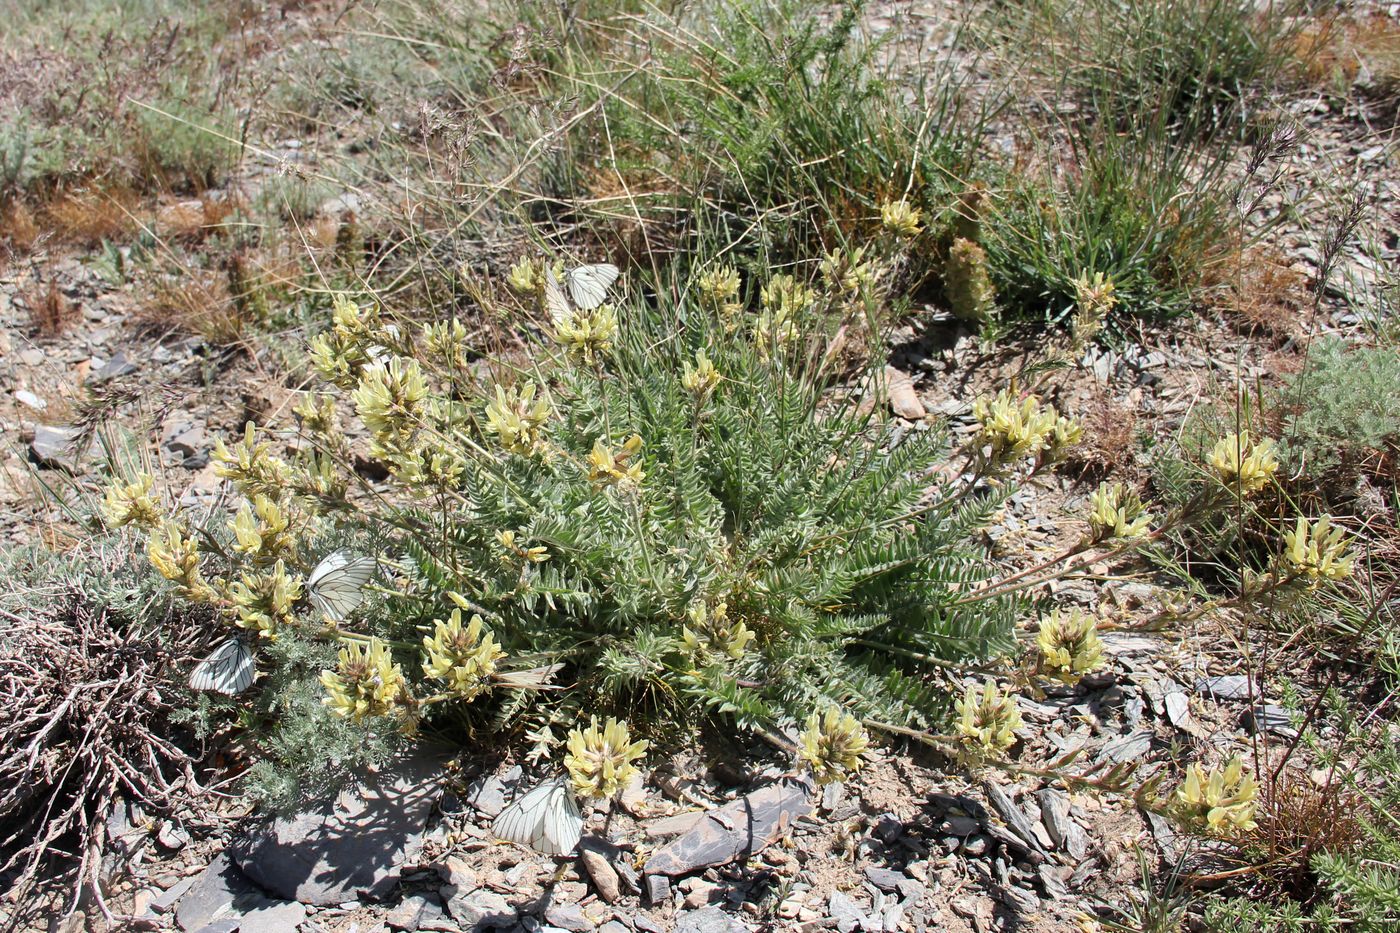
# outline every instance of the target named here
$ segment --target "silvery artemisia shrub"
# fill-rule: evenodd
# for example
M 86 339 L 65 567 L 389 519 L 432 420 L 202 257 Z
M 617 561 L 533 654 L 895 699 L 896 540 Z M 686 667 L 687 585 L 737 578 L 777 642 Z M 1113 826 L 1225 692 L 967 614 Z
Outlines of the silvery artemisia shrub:
M 609 325 L 581 351 L 569 321 L 558 316 L 528 375 L 499 367 L 484 381 L 467 367 L 461 328 L 444 321 L 413 335 L 383 321 L 377 307 L 337 297 L 331 328 L 311 340 L 310 360 L 324 384 L 301 401 L 296 433 L 249 425 L 241 441 L 216 449 L 217 470 L 248 500 L 227 526 L 195 531 L 188 516 L 164 514 L 144 481 L 116 486 L 104 508 L 110 522 L 147 528 L 152 562 L 180 593 L 213 608 L 257 644 L 260 676 L 253 689 L 264 748 L 315 771 L 321 746 L 346 756 L 354 734 L 384 737 L 426 729 L 528 736 L 539 754 L 560 758 L 564 733 L 596 716 L 628 714 L 635 729 L 655 735 L 710 719 L 766 729 L 837 709 L 865 720 L 926 729 L 943 723 L 960 688 L 948 672 L 1010 651 L 1022 594 L 986 587 L 989 561 L 972 536 L 1004 502 L 1017 463 L 1035 470 L 1054 462 L 1079 429 L 1035 399 L 989 401 L 969 471 L 997 481 L 948 480 L 939 468 L 950 454 L 939 430 L 896 433 L 871 410 L 836 402 L 814 374 L 802 316 L 823 301 L 843 301 L 869 277 L 859 254 L 849 276 L 829 275 L 830 295 L 784 274 L 763 285 L 761 305 L 745 320 L 732 270 L 706 280 L 672 306 L 610 305 Z M 341 546 L 381 560 L 367 603 L 341 621 L 312 611 L 313 567 Z M 366 454 L 387 472 L 389 491 L 368 489 L 349 465 Z M 528 287 L 522 302 L 544 320 L 543 293 Z M 812 742 L 823 768 L 854 767 L 846 751 L 827 762 Z M 544 271 L 520 266 L 511 277 L 531 285 Z

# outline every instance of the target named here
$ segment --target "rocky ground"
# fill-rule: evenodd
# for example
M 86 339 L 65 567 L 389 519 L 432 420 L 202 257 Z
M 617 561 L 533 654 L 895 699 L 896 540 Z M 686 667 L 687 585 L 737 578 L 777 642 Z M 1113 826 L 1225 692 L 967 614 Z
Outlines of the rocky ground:
M 1110 615 L 1123 629 L 1106 634 L 1111 666 L 1077 686 L 1020 701 L 1025 723 L 1013 758 L 1025 772 L 969 776 L 934 755 L 885 745 L 852 783 L 815 789 L 785 776 L 790 763 L 776 759 L 744 773 L 694 754 L 663 763 L 623 797 L 614 813 L 593 812 L 579 856 L 554 860 L 492 839 L 488 823 L 517 791 L 536 780 L 513 763 L 461 756 L 445 772 L 438 752 L 425 750 L 338 796 L 271 822 L 247 815 L 236 798 L 174 820 L 152 820 L 132 804 L 110 822 L 112 888 L 104 908 L 128 928 L 211 933 L 376 933 L 381 930 L 662 931 L 718 933 L 759 930 L 1077 930 L 1097 902 L 1120 900 L 1141 878 L 1135 847 L 1174 857 L 1172 830 L 1121 796 L 1068 791 L 1032 772 L 1075 751 L 1077 766 L 1154 763 L 1179 746 L 1227 750 L 1294 736 L 1269 680 L 1251 685 L 1230 637 L 1231 617 L 1208 617 L 1169 634 L 1132 630 L 1161 607 L 1153 579 L 1098 565 L 1080 579 L 1059 583 L 1057 599 Z M 1137 438 L 1170 436 L 1190 410 L 1237 383 L 1272 382 L 1298 365 L 1299 353 L 1316 335 L 1359 327 L 1388 302 L 1400 210 L 1391 126 L 1360 97 L 1317 96 L 1288 105 L 1303 130 L 1290 172 L 1266 201 L 1265 219 L 1288 203 L 1300 205 L 1262 244 L 1270 266 L 1240 265 L 1240 276 L 1271 275 L 1268 301 L 1241 308 L 1239 301 L 1109 349 L 1093 349 L 1049 382 L 1060 408 L 1085 415 L 1092 441 L 1079 462 L 1014 496 L 991 544 L 1009 571 L 1055 553 L 1079 535 L 1088 495 L 1102 477 L 1141 479 L 1151 472 Z M 251 343 L 222 350 L 148 313 L 139 288 L 110 278 L 101 254 L 54 245 L 0 272 L 0 526 L 3 547 L 60 543 L 78 530 L 65 503 L 98 490 L 98 462 L 124 437 L 148 440 L 169 485 L 213 507 L 219 494 L 208 457 L 214 438 L 275 414 L 289 393 L 278 356 Z M 913 430 L 946 422 L 955 434 L 971 431 L 971 400 L 1001 385 L 1025 360 L 1015 341 L 990 349 L 960 325 L 928 311 L 891 335 L 888 404 Z M 1365 194 L 1363 222 L 1315 316 L 1309 292 L 1337 191 Z M 95 434 L 82 430 L 95 398 L 116 418 Z M 340 223 L 346 201 L 333 196 L 314 213 L 315 223 Z M 104 911 L 91 904 L 53 929 L 79 929 Z M 173 203 L 154 207 L 152 222 L 178 222 Z

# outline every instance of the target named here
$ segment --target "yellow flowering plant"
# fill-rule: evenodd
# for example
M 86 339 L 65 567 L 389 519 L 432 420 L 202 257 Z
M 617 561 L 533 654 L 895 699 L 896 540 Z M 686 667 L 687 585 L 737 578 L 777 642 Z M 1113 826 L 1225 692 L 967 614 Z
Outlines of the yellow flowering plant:
M 1198 762 L 1190 766 L 1182 783 L 1166 803 L 1165 808 L 1186 828 L 1220 838 L 1230 838 L 1256 828 L 1254 817 L 1258 799 L 1258 782 L 1245 771 L 1242 759 L 1235 755 L 1223 768 L 1204 769 Z
M 858 719 L 832 706 L 822 713 L 814 712 L 807 717 L 805 728 L 799 737 L 799 760 L 809 768 L 818 784 L 826 784 L 844 780 L 862 769 L 864 763 L 861 757 L 869 746 L 868 738 Z
M 620 792 L 637 772 L 634 762 L 642 758 L 649 747 L 647 740 L 632 740 L 628 724 L 610 717 L 601 728 L 596 717 L 592 717 L 587 728 L 574 728 L 566 739 L 567 754 L 564 763 L 575 795 L 585 800 L 593 800 L 611 798 Z

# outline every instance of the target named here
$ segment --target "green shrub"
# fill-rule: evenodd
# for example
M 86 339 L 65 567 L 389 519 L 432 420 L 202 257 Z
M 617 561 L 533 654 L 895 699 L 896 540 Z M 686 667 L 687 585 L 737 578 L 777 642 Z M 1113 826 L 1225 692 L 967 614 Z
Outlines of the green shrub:
M 253 434 L 217 460 L 250 500 L 230 530 L 206 527 L 199 538 L 180 519 L 154 525 L 151 559 L 190 597 L 263 638 L 259 665 L 272 670 L 257 709 L 281 711 L 268 750 L 319 769 L 324 712 L 307 691 L 323 669 L 333 671 L 330 700 L 354 719 L 384 718 L 398 727 L 470 728 L 548 739 L 551 725 L 595 714 L 627 714 L 655 735 L 716 720 L 767 729 L 835 704 L 873 721 L 927 727 L 942 721 L 948 705 L 942 670 L 1009 652 L 1021 594 L 1014 590 L 969 599 L 969 590 L 989 578 L 985 552 L 971 538 L 1006 495 L 936 478 L 948 451 L 937 430 L 898 434 L 851 402 L 832 404 L 809 359 L 797 287 L 775 276 L 764 312 L 731 333 L 723 318 L 692 302 L 606 306 L 559 330 L 570 351 L 487 373 L 467 364 L 462 329 L 436 324 L 413 339 L 381 323 L 375 310 L 338 299 L 333 329 L 312 342 L 312 360 L 338 391 L 307 397 L 296 461 L 277 458 L 269 434 Z M 324 628 L 304 611 L 307 574 L 320 557 L 342 546 L 381 557 L 385 575 L 372 609 L 343 626 Z M 368 455 L 392 476 L 389 488 L 346 495 L 354 456 L 332 412 L 352 409 L 370 437 Z M 1023 458 L 1071 430 L 1051 412 L 1006 457 Z M 512 690 L 512 678 L 553 665 L 561 691 Z M 370 655 L 330 663 L 336 639 Z M 136 487 L 108 519 L 135 520 Z M 366 664 L 380 673 L 372 690 L 354 673 Z M 517 284 L 533 282 L 528 264 L 512 276 Z
M 1292 468 L 1316 478 L 1336 469 L 1354 478 L 1357 472 L 1369 469 L 1379 474 L 1397 475 L 1394 466 L 1400 434 L 1400 357 L 1393 346 L 1351 347 L 1338 339 L 1325 339 L 1311 347 L 1304 366 L 1281 393 L 1284 447 Z

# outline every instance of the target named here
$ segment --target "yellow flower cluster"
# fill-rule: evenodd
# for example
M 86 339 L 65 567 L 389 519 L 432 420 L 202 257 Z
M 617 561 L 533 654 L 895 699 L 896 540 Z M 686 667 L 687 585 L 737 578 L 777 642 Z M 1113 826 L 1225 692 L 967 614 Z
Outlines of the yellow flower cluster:
M 427 676 L 445 682 L 449 693 L 463 700 L 470 700 L 490 689 L 492 676 L 497 668 L 497 662 L 507 655 L 494 640 L 490 632 L 483 633 L 483 621 L 479 615 L 473 615 L 467 626 L 463 629 L 461 609 L 454 609 L 447 623 L 436 619 L 434 636 L 423 638 L 423 651 L 426 658 L 423 664 L 423 671 Z
M 194 537 L 186 535 L 182 526 L 174 520 L 162 520 L 149 536 L 147 547 L 148 557 L 152 565 L 162 576 L 178 585 L 182 590 L 186 598 L 196 602 L 207 602 L 215 598 L 216 594 L 204 579 L 199 568 L 199 552 Z
M 1276 474 L 1279 465 L 1275 455 L 1275 443 L 1268 439 L 1252 445 L 1248 432 L 1241 435 L 1232 433 L 1224 436 L 1214 445 L 1209 458 L 1209 463 L 1222 483 L 1230 489 L 1238 489 L 1242 496 L 1248 496 L 1264 488 Z
M 110 527 L 119 527 L 131 524 L 144 529 L 153 529 L 162 522 L 162 510 L 152 495 L 153 477 L 143 471 L 130 484 L 116 481 L 106 489 L 101 509 L 104 520 Z
M 298 575 L 288 573 L 284 560 L 279 560 L 268 570 L 241 574 L 240 580 L 229 585 L 228 592 L 237 625 L 267 638 L 274 638 L 281 628 L 295 624 L 293 607 L 302 594 L 304 580 Z
M 703 601 L 696 600 L 687 610 L 688 625 L 682 627 L 682 638 L 691 654 L 707 660 L 712 655 L 724 656 L 734 660 L 742 658 L 748 645 L 756 636 L 742 621 L 731 623 L 728 618 L 728 606 L 723 600 L 710 609 Z
M 289 531 L 290 519 L 277 502 L 262 494 L 255 494 L 250 502 L 244 502 L 230 525 L 235 537 L 233 547 L 235 551 L 259 561 L 272 561 L 295 555 L 295 538 Z
M 687 362 L 683 364 L 682 385 L 685 390 L 693 395 L 699 404 L 704 404 L 721 381 L 721 376 L 707 356 L 704 349 L 696 350 L 694 366 Z
M 1083 675 L 1104 666 L 1103 645 L 1097 631 L 1097 622 L 1093 617 L 1076 609 L 1063 613 L 1057 609 L 1041 620 L 1037 641 L 1040 656 L 1037 670 L 1043 675 L 1068 684 L 1077 683 Z
M 507 281 L 511 288 L 521 295 L 533 297 L 537 300 L 542 300 L 546 286 L 546 264 L 544 259 L 526 257 L 513 264 L 508 273 Z M 563 262 L 558 260 L 550 270 L 557 278 L 563 275 Z
M 1090 527 L 1089 543 L 1093 544 L 1112 539 L 1132 539 L 1142 537 L 1149 533 L 1152 516 L 1146 512 L 1138 493 L 1121 483 L 1109 484 L 1102 481 L 1091 499 L 1091 510 L 1087 520 Z
M 593 448 L 586 458 L 589 466 L 588 479 L 599 487 L 613 486 L 623 488 L 634 487 L 640 484 L 645 476 L 640 463 L 630 463 L 643 447 L 643 441 L 639 435 L 633 434 L 624 443 L 620 449 L 615 452 L 605 444 L 601 438 L 595 441 Z
M 380 326 L 378 308 L 361 308 L 344 295 L 336 295 L 333 300 L 332 327 L 330 331 L 314 336 L 309 345 L 311 362 L 316 371 L 327 381 L 346 391 L 352 390 L 358 384 L 361 372 L 373 359 L 376 348 L 381 348 L 386 337 Z
M 785 320 L 795 318 L 814 304 L 817 296 L 814 290 L 789 274 L 781 273 L 775 275 L 761 288 L 760 299 L 763 308 L 780 316 Z
M 516 545 L 516 532 L 512 530 L 497 531 L 496 537 L 504 552 L 503 558 L 507 564 L 514 564 L 519 561 L 523 561 L 527 563 L 540 563 L 548 560 L 550 555 L 547 548 L 543 546 L 538 546 L 526 548 Z
M 537 387 L 534 382 L 526 382 L 521 389 L 496 386 L 495 399 L 486 406 L 486 428 L 507 451 L 525 456 L 531 455 L 537 451 L 542 441 L 542 427 L 552 412 L 547 400 L 543 398 L 536 399 Z
M 288 488 L 291 472 L 287 463 L 271 453 L 271 442 L 257 440 L 255 423 L 248 421 L 245 425 L 244 438 L 230 450 L 220 438 L 216 438 L 212 459 L 216 476 L 230 480 L 244 496 L 264 495 L 275 500 L 279 499 Z
M 922 214 L 920 210 L 909 205 L 905 198 L 897 202 L 886 200 L 881 207 L 881 223 L 886 230 L 903 239 L 911 239 L 922 232 Z
M 1096 272 L 1091 276 L 1086 269 L 1074 282 L 1076 301 L 1076 315 L 1071 327 L 1072 337 L 1075 346 L 1082 347 L 1096 336 L 1106 319 L 1118 302 L 1113 281 L 1101 272 Z
M 737 301 L 741 285 L 739 273 L 732 266 L 722 265 L 708 270 L 699 277 L 696 286 L 702 305 L 715 313 L 728 331 L 733 331 L 743 306 Z
M 340 650 L 335 671 L 323 670 L 320 680 L 328 695 L 322 701 L 336 715 L 359 722 L 367 718 L 385 716 L 395 711 L 401 700 L 407 696 L 406 682 L 401 668 L 395 663 L 387 646 L 377 638 L 371 638 L 366 649 L 359 641 L 349 643 Z
M 631 741 L 629 728 L 626 724 L 610 717 L 600 731 L 597 718 L 592 716 L 588 729 L 572 729 L 566 741 L 568 752 L 564 761 L 575 794 L 584 800 L 610 798 L 622 790 L 637 771 L 632 762 L 642 757 L 650 745 L 646 740 Z
M 795 341 L 799 334 L 798 325 L 801 316 L 817 299 L 816 293 L 809 287 L 788 274 L 776 274 L 761 289 L 760 297 L 762 309 L 753 326 L 753 338 L 760 355 L 766 358 L 770 355 L 779 352 Z
M 307 394 L 297 406 L 293 408 L 293 412 L 300 420 L 302 428 L 305 432 L 327 440 L 335 439 L 339 434 L 336 416 L 335 399 L 329 395 L 322 395 L 313 392 Z
M 313 512 L 321 511 L 325 503 L 339 503 L 344 501 L 347 489 L 347 483 L 332 456 L 312 451 L 304 455 L 301 461 L 298 481 L 309 497 L 304 501 Z
M 365 367 L 358 384 L 351 395 L 358 414 L 371 435 L 371 452 L 376 458 L 391 458 L 413 450 L 412 438 L 422 424 L 428 388 L 417 360 L 393 357 L 386 364 Z
M 1284 533 L 1285 549 L 1282 556 L 1283 563 L 1291 575 L 1303 578 L 1312 589 L 1323 580 L 1339 581 L 1351 575 L 1355 557 L 1348 553 L 1348 540 L 1343 530 L 1331 523 L 1331 517 L 1325 515 L 1310 525 L 1300 516 L 1293 531 Z
M 459 319 L 454 318 L 448 321 L 433 323 L 424 326 L 421 333 L 423 345 L 426 351 L 435 357 L 448 369 L 460 369 L 466 365 L 468 353 L 466 328 Z
M 1188 827 L 1220 837 L 1227 837 L 1256 828 L 1254 817 L 1259 786 L 1252 775 L 1244 773 L 1242 760 L 1237 756 L 1229 761 L 1223 770 L 1213 768 L 1206 773 L 1197 762 L 1190 767 L 1182 784 L 1175 793 L 1172 808 L 1178 820 Z
M 1015 730 L 1022 725 L 1022 718 L 1016 703 L 1016 696 L 1009 688 L 1003 693 L 993 680 L 987 680 L 980 692 L 975 685 L 969 684 L 963 697 L 955 701 L 955 708 L 958 715 L 957 734 L 974 757 L 989 753 L 1002 753 L 1016 742 Z
M 818 268 L 830 292 L 838 296 L 852 296 L 858 294 L 862 289 L 873 284 L 876 278 L 874 262 L 866 258 L 866 247 L 862 246 L 848 251 L 839 249 L 826 253 Z
M 994 396 L 983 396 L 974 402 L 973 413 L 979 424 L 976 442 L 987 448 L 990 463 L 996 465 L 1009 463 L 1031 456 L 1038 456 L 1043 464 L 1063 459 L 1065 451 L 1082 439 L 1082 427 L 1074 420 L 1057 414 L 1053 408 L 1041 404 L 1034 394 L 1018 401 L 1010 389 L 1003 389 Z
M 575 309 L 564 319 L 555 323 L 554 338 L 570 354 L 591 363 L 596 356 L 607 352 L 616 336 L 618 329 L 618 322 L 615 308 L 610 304 L 603 304 L 587 311 Z
M 831 706 L 823 713 L 812 712 L 806 721 L 806 726 L 799 738 L 799 759 L 808 765 L 817 783 L 823 785 L 843 780 L 849 775 L 857 773 L 863 767 L 862 754 L 868 749 L 868 738 L 859 721 L 849 714 Z

